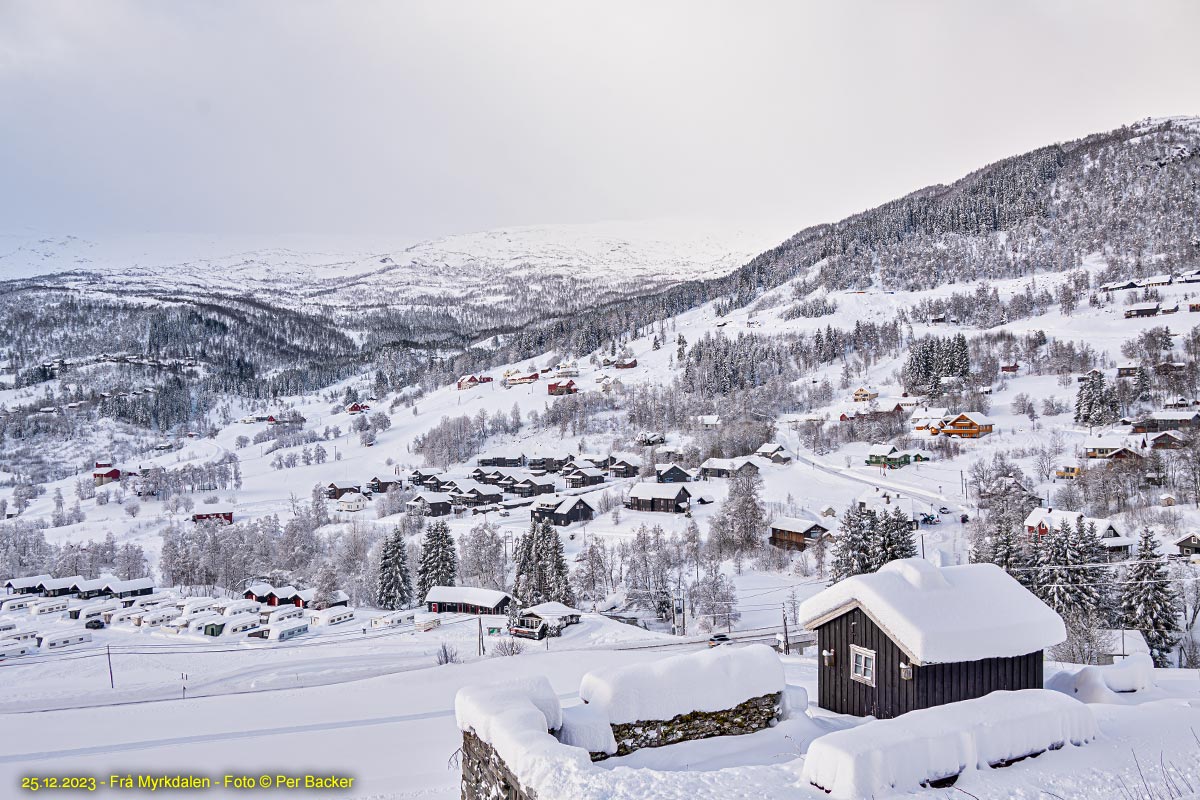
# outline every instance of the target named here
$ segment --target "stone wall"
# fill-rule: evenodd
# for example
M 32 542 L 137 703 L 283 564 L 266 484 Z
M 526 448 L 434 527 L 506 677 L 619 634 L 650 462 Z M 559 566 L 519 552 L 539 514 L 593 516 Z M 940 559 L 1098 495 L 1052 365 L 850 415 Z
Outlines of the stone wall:
M 711 712 L 696 711 L 663 721 L 642 721 L 611 725 L 618 749 L 614 756 L 623 756 L 643 748 L 665 746 L 681 742 L 720 736 L 748 734 L 767 728 L 779 720 L 782 713 L 782 693 L 774 693 L 748 700 L 730 709 Z M 599 761 L 611 756 L 603 753 L 592 753 L 592 761 Z
M 665 746 L 681 742 L 720 736 L 749 734 L 769 727 L 779 720 L 782 714 L 782 693 L 774 693 L 748 700 L 730 709 L 711 712 L 696 711 L 666 720 L 644 721 L 611 725 L 618 749 L 615 756 L 623 756 L 643 748 Z M 533 792 L 520 786 L 518 780 L 495 750 L 469 730 L 463 733 L 461 800 L 538 800 Z M 609 753 L 590 753 L 593 762 L 609 758 Z
M 471 731 L 463 733 L 461 800 L 536 800 L 534 793 L 520 786 L 517 779 L 491 745 L 481 740 Z

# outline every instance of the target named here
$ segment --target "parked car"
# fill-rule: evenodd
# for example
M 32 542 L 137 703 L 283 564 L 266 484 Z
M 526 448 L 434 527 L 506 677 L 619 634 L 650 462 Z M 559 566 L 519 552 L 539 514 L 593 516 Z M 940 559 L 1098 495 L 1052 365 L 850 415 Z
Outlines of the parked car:
M 939 513 L 942 514 L 946 514 L 950 513 L 950 509 L 947 507 L 943 506 L 939 508 Z
M 87 621 L 84 626 L 86 629 L 95 630 L 102 629 L 106 626 L 102 619 L 93 619 Z
M 713 634 L 708 641 L 708 645 L 710 648 L 732 643 L 732 641 L 728 635 L 724 634 Z

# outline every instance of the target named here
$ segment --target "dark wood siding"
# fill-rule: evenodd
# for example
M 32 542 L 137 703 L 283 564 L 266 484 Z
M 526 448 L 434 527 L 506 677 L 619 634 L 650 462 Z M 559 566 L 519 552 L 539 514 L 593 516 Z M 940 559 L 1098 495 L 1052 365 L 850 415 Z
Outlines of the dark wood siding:
M 832 712 L 891 719 L 909 711 L 983 696 L 993 691 L 1043 687 L 1043 657 L 1041 650 L 1022 656 L 992 658 L 974 661 L 914 666 L 912 680 L 901 680 L 899 666 L 901 662 L 912 664 L 912 657 L 898 646 L 860 609 L 854 609 L 818 627 L 818 705 Z M 851 679 L 851 644 L 876 652 L 876 681 L 874 687 Z M 834 652 L 833 664 L 827 667 L 819 653 Z

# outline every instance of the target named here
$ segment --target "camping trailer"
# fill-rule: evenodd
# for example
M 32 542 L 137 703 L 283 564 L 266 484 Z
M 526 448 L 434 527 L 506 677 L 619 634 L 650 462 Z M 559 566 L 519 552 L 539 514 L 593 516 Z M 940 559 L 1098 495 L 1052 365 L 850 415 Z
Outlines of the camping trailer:
M 60 614 L 68 610 L 68 601 L 64 598 L 52 598 L 54 599 L 43 600 L 29 606 L 29 612 L 33 615 L 40 616 Z
M 70 631 L 72 632 L 50 635 L 39 635 L 37 639 L 39 647 L 49 650 L 59 649 L 77 644 L 91 641 L 92 637 L 91 633 L 86 631 Z

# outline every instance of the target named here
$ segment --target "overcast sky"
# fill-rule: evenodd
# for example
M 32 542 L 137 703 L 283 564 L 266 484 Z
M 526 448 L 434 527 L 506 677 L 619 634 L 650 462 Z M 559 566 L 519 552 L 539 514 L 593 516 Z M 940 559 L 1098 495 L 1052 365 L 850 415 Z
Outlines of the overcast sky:
M 1200 114 L 1200 2 L 842 2 L 498 2 L 232 2 L 0 0 L 0 226 L 96 236 L 147 232 L 384 234 L 411 239 L 511 225 L 624 219 L 771 219 L 802 226 L 843 217 L 929 183 L 946 182 L 997 158 L 1152 116 Z

